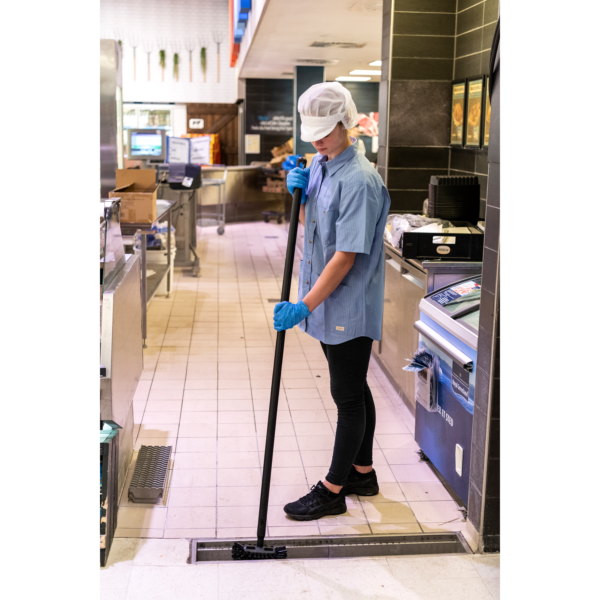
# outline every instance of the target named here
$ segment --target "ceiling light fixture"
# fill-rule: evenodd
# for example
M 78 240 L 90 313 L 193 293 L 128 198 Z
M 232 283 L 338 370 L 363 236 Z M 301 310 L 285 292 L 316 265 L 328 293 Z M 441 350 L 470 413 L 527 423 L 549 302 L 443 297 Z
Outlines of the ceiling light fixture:
M 381 75 L 381 70 L 354 70 L 350 72 L 350 75 L 373 75 L 377 76 Z
M 377 60 L 370 63 L 369 62 L 369 66 L 380 67 L 382 66 L 382 62 L 381 60 Z
M 343 82 L 356 82 L 367 81 L 371 79 L 371 77 L 356 77 L 346 76 L 336 77 L 336 81 Z

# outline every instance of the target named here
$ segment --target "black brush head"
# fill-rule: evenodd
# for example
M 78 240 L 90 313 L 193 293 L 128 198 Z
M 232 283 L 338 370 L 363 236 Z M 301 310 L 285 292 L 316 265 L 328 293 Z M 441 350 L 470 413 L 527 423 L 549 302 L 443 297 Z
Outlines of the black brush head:
M 232 550 L 232 556 L 233 560 L 251 560 L 274 559 L 282 559 L 287 558 L 287 548 L 283 546 L 270 547 L 272 546 L 259 547 L 254 545 L 242 545 L 238 543 L 234 543 Z

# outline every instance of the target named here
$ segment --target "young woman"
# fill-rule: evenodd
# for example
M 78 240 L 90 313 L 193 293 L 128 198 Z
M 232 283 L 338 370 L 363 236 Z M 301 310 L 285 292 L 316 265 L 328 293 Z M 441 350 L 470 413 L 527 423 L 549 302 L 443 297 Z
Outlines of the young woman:
M 372 453 L 375 424 L 375 405 L 366 379 L 373 340 L 381 340 L 384 284 L 384 261 L 383 232 L 390 205 L 390 198 L 381 178 L 362 153 L 358 152 L 355 139 L 348 136 L 347 130 L 356 126 L 356 107 L 349 92 L 338 82 L 313 85 L 299 98 L 298 107 L 301 118 L 301 140 L 312 143 L 317 152 L 309 169 L 295 168 L 287 177 L 288 189 L 303 188 L 300 221 L 305 225 L 304 252 L 300 267 L 299 302 L 295 304 L 287 302 L 279 303 L 274 308 L 274 326 L 279 331 L 297 326 L 320 342 L 329 365 L 331 393 L 339 412 L 331 465 L 325 479 L 313 486 L 309 494 L 285 506 L 283 511 L 296 520 L 310 520 L 346 512 L 346 494 L 375 495 L 380 491 L 372 464 Z

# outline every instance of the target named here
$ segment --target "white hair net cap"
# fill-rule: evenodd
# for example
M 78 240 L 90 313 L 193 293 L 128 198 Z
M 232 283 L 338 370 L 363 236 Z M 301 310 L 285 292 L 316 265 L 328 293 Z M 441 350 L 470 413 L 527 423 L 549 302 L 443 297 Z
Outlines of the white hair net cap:
M 338 122 L 342 122 L 347 130 L 357 125 L 357 111 L 356 106 L 349 91 L 338 82 L 326 82 L 312 86 L 301 95 L 298 101 L 298 111 L 301 117 L 301 139 L 305 142 L 314 142 L 327 136 L 334 128 Z

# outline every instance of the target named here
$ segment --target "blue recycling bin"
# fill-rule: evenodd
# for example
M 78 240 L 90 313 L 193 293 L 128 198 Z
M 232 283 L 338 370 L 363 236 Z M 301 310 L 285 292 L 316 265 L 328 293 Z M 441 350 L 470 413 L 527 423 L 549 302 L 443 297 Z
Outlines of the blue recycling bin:
M 466 506 L 468 502 L 470 455 L 474 407 L 474 398 L 481 288 L 481 275 L 462 280 L 428 294 L 420 301 L 420 320 L 414 324 L 419 333 L 419 350 L 429 351 L 437 371 L 434 377 L 429 377 L 425 370 L 415 374 L 417 386 L 434 385 L 435 389 L 420 393 L 417 388 L 416 401 L 415 440 L 425 454 Z M 433 391 L 436 402 L 432 402 L 426 393 Z

